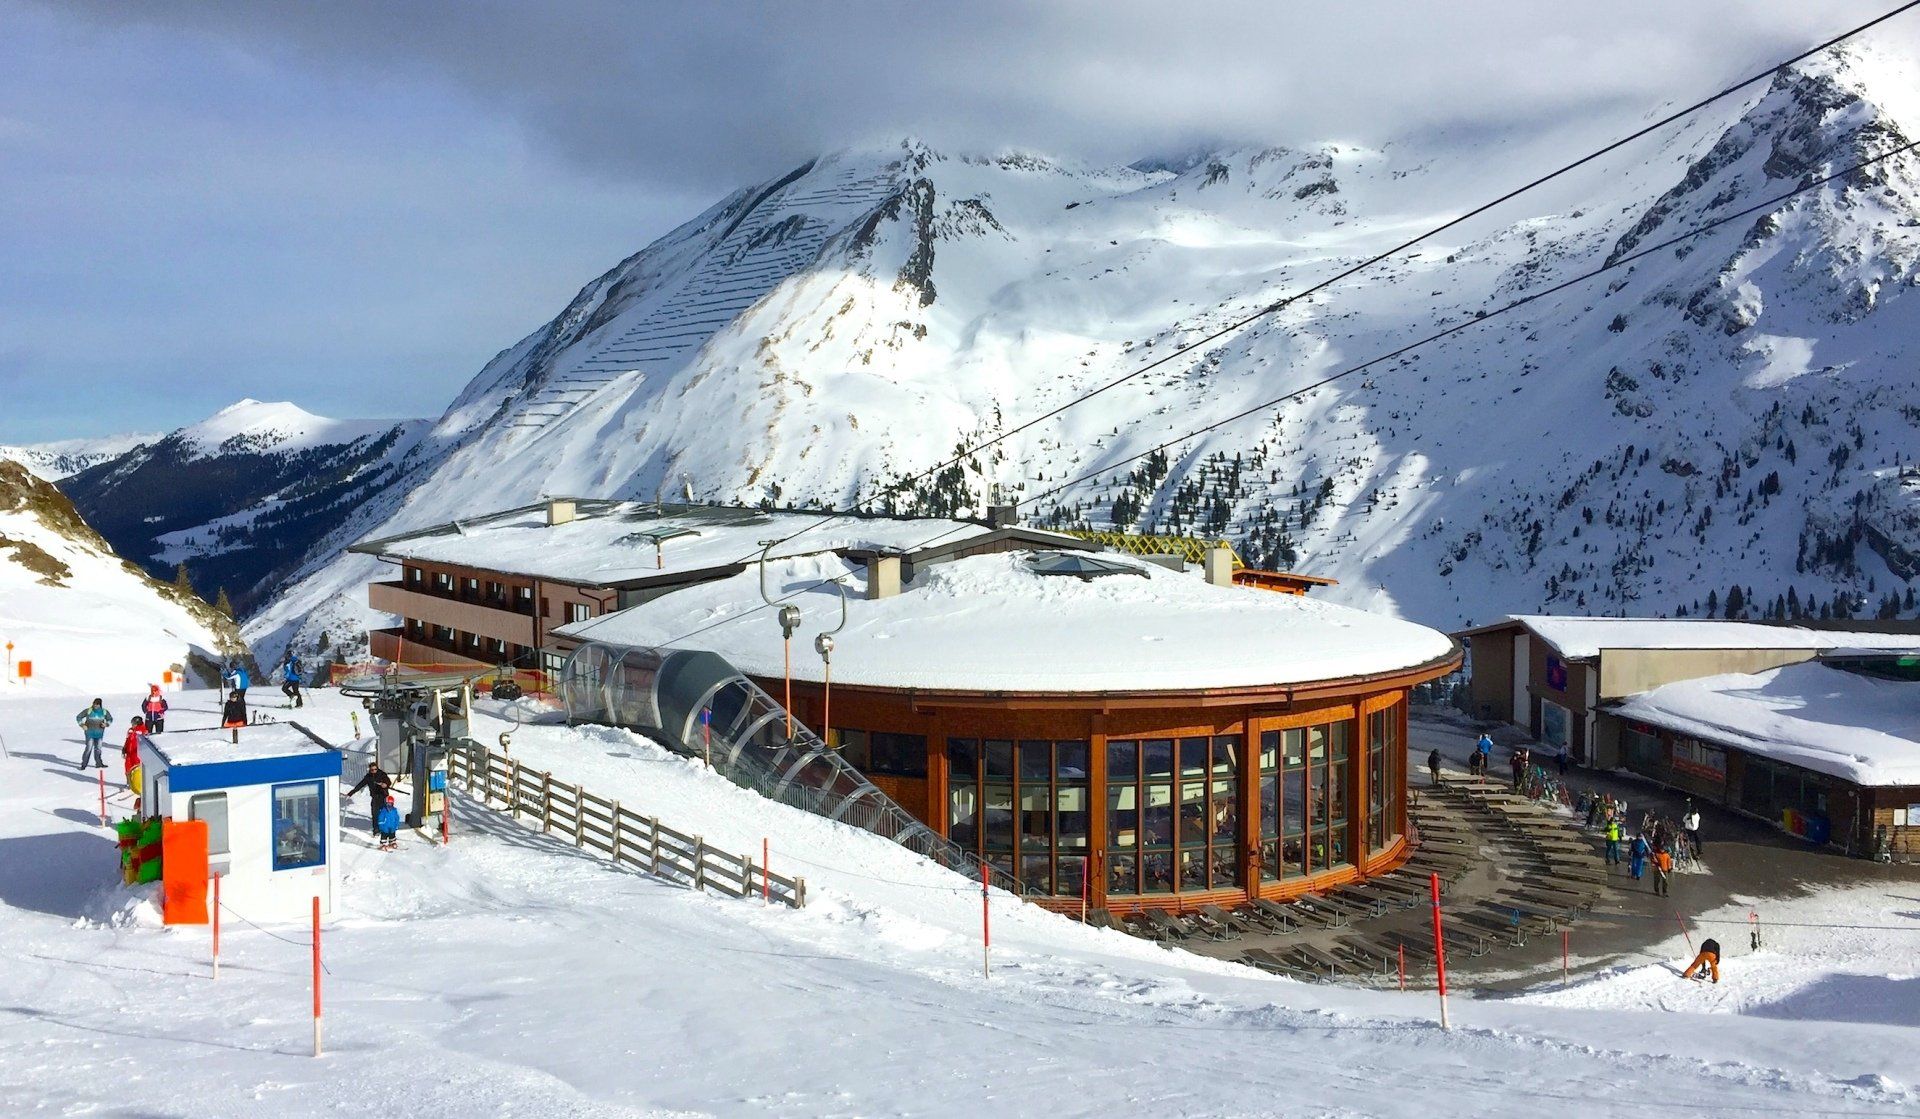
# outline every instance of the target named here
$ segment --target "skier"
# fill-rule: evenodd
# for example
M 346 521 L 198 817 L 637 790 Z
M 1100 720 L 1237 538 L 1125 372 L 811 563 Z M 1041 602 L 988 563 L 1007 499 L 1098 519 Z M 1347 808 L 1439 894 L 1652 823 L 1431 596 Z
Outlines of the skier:
M 1479 774 L 1484 777 L 1489 773 L 1491 755 L 1494 745 L 1490 735 L 1483 733 L 1475 744 L 1475 752 L 1477 756 Z
M 1670 896 L 1670 888 L 1673 860 L 1671 852 L 1662 847 L 1653 854 L 1654 872 L 1654 891 L 1657 896 Z
M 93 768 L 104 768 L 102 745 L 106 728 L 113 722 L 113 718 L 99 697 L 95 697 L 90 706 L 76 716 L 76 723 L 83 729 L 84 741 L 83 756 L 79 765 L 80 769 L 88 768 L 90 758 Z
M 163 732 L 168 703 L 162 695 L 159 685 L 152 684 L 147 697 L 141 702 L 141 709 L 146 721 L 148 734 L 157 734 Z
M 1720 947 L 1715 939 L 1708 939 L 1702 942 L 1700 949 L 1693 961 L 1682 974 L 1683 978 L 1693 978 L 1696 971 L 1700 971 L 1704 968 L 1703 976 L 1710 975 L 1713 983 L 1719 983 L 1719 971 Z
M 228 697 L 223 706 L 222 715 L 222 727 L 234 730 L 234 741 L 238 741 L 237 731 L 248 724 L 248 715 L 243 691 L 235 690 Z
M 1526 769 L 1527 759 L 1526 751 L 1517 749 L 1512 752 L 1510 759 L 1510 769 L 1512 777 L 1512 789 L 1517 792 L 1521 790 Z
M 389 801 L 389 796 L 394 779 L 379 767 L 377 760 L 369 760 L 367 772 L 355 786 L 345 795 L 349 798 L 364 788 L 368 790 L 370 801 L 370 826 L 373 831 L 378 832 L 381 806 Z
M 1431 783 L 1435 786 L 1441 785 L 1441 753 L 1436 747 L 1430 753 L 1427 762 L 1431 778 Z
M 1692 855 L 1697 859 L 1701 856 L 1703 850 L 1700 837 L 1701 817 L 1690 798 L 1686 803 L 1681 825 L 1689 844 Z
M 393 797 L 390 795 L 385 798 L 384 804 L 379 810 L 376 817 L 376 829 L 378 836 L 380 849 L 389 851 L 397 849 L 397 833 L 400 823 L 400 816 Z
M 1620 853 L 1620 844 L 1622 836 L 1622 828 L 1617 816 L 1608 818 L 1606 823 L 1605 838 L 1605 862 L 1610 865 L 1617 865 L 1621 862 Z
M 223 678 L 233 691 L 239 694 L 243 704 L 245 700 L 245 694 L 250 685 L 250 676 L 243 664 L 236 662 L 229 665 L 228 669 Z
M 285 660 L 281 667 L 282 683 L 282 692 L 290 700 L 293 707 L 297 708 L 305 706 L 301 692 L 302 673 L 300 664 L 293 652 L 289 651 Z
M 1630 872 L 1633 879 L 1637 881 L 1642 879 L 1650 849 L 1644 835 L 1636 835 L 1630 846 Z

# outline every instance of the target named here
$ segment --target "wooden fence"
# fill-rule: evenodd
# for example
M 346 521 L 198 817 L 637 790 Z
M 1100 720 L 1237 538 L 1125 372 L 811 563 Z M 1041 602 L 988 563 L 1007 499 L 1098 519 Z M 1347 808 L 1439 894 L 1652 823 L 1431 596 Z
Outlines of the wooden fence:
M 711 848 L 700 836 L 685 834 L 575 785 L 555 780 L 550 772 L 534 770 L 517 761 L 483 750 L 455 748 L 449 752 L 449 782 L 457 782 L 484 803 L 518 818 L 532 816 L 543 832 L 569 839 L 576 847 L 596 851 L 621 864 L 701 890 L 711 889 L 735 897 L 763 896 L 794 908 L 805 907 L 805 878 L 774 875 L 748 857 Z

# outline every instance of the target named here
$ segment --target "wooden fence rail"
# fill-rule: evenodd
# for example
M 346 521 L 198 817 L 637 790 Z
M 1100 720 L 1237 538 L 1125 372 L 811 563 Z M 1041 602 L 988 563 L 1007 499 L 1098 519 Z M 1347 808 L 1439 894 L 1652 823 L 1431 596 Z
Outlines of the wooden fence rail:
M 601 853 L 615 862 L 661 878 L 741 898 L 762 895 L 794 908 L 804 907 L 806 899 L 805 877 L 788 877 L 768 872 L 751 858 L 713 849 L 700 836 L 686 834 L 575 785 L 555 780 L 550 772 L 535 770 L 484 749 L 456 748 L 448 754 L 448 777 L 487 806 L 537 823 L 543 833 L 567 837 L 576 847 Z

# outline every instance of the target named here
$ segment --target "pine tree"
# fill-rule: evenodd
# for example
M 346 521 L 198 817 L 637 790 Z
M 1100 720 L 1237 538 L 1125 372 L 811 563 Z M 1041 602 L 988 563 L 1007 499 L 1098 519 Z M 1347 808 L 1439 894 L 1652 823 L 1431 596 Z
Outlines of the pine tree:
M 1733 619 L 1741 616 L 1744 610 L 1745 596 L 1740 586 L 1735 584 L 1730 589 L 1725 601 L 1725 609 L 1724 618 Z
M 180 590 L 189 594 L 194 594 L 186 564 L 182 562 L 177 566 L 173 581 L 173 586 Z
M 215 608 L 230 619 L 235 618 L 234 608 L 224 586 L 219 589 L 215 604 Z
M 1710 589 L 1705 607 L 1706 615 L 1712 617 L 1718 613 L 1718 596 L 1716 590 Z

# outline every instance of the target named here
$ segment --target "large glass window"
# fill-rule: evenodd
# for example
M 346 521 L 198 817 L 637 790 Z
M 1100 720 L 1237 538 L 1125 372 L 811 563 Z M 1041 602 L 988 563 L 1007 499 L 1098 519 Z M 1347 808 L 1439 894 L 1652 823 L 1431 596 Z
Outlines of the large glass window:
M 1088 744 L 1083 740 L 993 739 L 949 738 L 947 745 L 949 772 L 948 834 L 954 841 L 981 854 L 989 862 L 1016 875 L 1027 888 L 1062 896 L 1079 896 L 1089 848 L 1090 804 Z
M 924 735 L 868 731 L 850 728 L 844 728 L 833 732 L 835 741 L 847 762 L 865 774 L 923 779 L 927 776 L 926 739 Z
M 319 865 L 324 862 L 326 846 L 324 796 L 324 782 L 314 781 L 272 787 L 273 870 L 278 871 Z
M 190 820 L 204 820 L 208 827 L 208 855 L 220 855 L 229 853 L 228 800 L 225 792 L 192 795 L 189 800 L 188 815 Z
M 1272 880 L 1314 873 L 1349 862 L 1347 816 L 1351 724 L 1344 721 L 1261 733 L 1262 878 Z
M 1395 707 L 1374 712 L 1367 717 L 1367 835 L 1369 847 L 1374 851 L 1383 849 L 1398 837 L 1400 789 L 1404 780 L 1405 751 L 1399 735 L 1399 709 Z
M 1108 788 L 1107 884 L 1110 894 L 1165 893 L 1225 888 L 1239 885 L 1238 863 L 1241 831 L 1238 800 L 1239 736 L 1216 736 L 1108 741 Z

